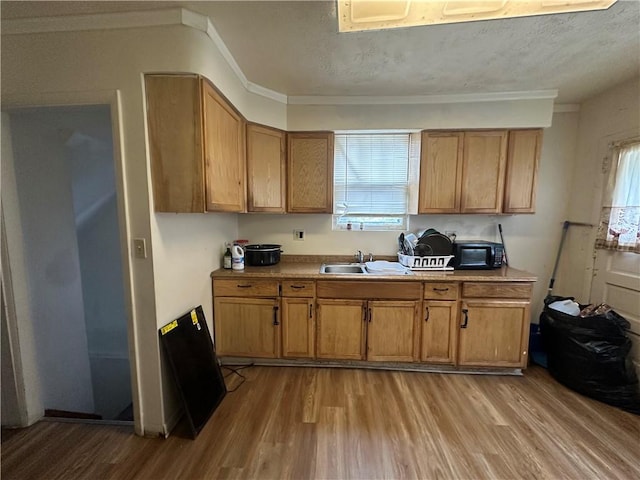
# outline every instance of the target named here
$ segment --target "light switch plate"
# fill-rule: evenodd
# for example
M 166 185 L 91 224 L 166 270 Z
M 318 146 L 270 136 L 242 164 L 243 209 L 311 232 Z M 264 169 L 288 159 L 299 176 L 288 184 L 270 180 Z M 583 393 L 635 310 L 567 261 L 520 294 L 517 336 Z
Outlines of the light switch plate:
M 134 255 L 136 258 L 145 259 L 147 258 L 146 241 L 144 238 L 133 238 Z

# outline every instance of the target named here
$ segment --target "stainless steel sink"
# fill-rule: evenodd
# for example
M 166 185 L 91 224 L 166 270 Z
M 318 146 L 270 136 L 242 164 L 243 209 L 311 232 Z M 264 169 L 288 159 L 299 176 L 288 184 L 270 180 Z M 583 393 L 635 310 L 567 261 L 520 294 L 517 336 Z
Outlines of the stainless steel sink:
M 320 269 L 320 273 L 325 274 L 366 274 L 368 273 L 363 265 L 357 264 L 323 264 Z

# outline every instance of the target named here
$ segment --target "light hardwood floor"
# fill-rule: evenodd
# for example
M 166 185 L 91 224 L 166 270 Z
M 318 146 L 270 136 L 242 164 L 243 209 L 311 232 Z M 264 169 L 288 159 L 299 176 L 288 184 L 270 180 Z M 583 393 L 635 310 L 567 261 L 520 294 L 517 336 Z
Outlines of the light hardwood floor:
M 2 479 L 184 479 L 221 478 L 301 479 L 394 478 L 439 479 L 521 478 L 542 479 L 640 479 L 640 418 L 574 393 L 555 382 L 543 368 L 532 367 L 521 377 L 465 375 L 342 369 L 255 367 L 243 371 L 249 380 L 235 392 L 228 395 L 195 441 L 174 435 L 166 439 L 137 438 L 129 428 L 45 422 L 9 434 L 2 444 Z

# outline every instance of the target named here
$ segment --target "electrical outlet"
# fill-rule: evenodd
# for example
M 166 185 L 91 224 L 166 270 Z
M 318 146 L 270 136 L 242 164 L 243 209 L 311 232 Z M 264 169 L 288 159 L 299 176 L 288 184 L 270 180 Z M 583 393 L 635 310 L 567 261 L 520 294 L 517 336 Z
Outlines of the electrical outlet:
M 302 230 L 294 230 L 293 232 L 294 240 L 299 241 L 304 241 L 305 236 L 305 232 Z
M 134 255 L 136 258 L 145 259 L 147 258 L 146 244 L 146 240 L 143 238 L 134 238 L 133 241 L 134 251 Z

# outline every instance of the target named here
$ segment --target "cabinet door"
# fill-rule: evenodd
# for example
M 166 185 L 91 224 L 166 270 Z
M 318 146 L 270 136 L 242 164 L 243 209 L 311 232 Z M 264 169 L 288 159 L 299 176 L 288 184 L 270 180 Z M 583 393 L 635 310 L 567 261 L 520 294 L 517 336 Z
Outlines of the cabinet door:
M 458 318 L 458 302 L 452 301 L 424 301 L 424 307 L 422 329 L 421 361 L 432 363 L 454 364 L 456 357 Z
M 422 136 L 420 171 L 419 206 L 418 213 L 456 213 L 460 211 L 460 195 L 462 176 L 463 132 L 433 132 L 423 131 Z
M 489 131 L 465 132 L 464 138 L 461 197 L 461 213 L 500 213 L 502 209 L 507 143 L 507 130 L 500 131 Z
M 282 356 L 286 358 L 313 358 L 315 355 L 315 321 L 313 309 L 314 305 L 313 299 L 309 298 L 282 298 Z
M 526 367 L 527 363 L 530 309 L 528 301 L 490 300 L 470 300 L 462 302 L 460 322 L 458 353 L 458 364 L 465 366 Z
M 317 349 L 316 354 L 317 358 L 363 360 L 364 356 L 365 322 L 365 302 L 357 300 L 339 300 L 319 299 L 317 303 Z
M 204 170 L 202 135 L 202 107 L 201 94 L 198 77 L 194 75 L 145 75 L 145 86 L 147 106 L 147 118 L 154 205 L 155 212 L 200 213 L 205 211 Z
M 412 362 L 418 360 L 419 336 L 418 332 L 420 305 L 420 301 L 369 301 L 367 315 L 368 322 L 367 331 L 367 361 L 383 361 Z
M 333 170 L 334 148 L 334 136 L 332 132 L 316 132 L 312 133 L 288 133 L 288 156 L 287 189 L 288 193 L 287 204 L 287 211 L 293 213 L 332 213 L 333 205 Z
M 202 79 L 204 124 L 206 187 L 207 210 L 212 211 L 235 212 L 243 211 L 245 206 L 245 128 L 243 119 L 207 81 Z
M 262 212 L 285 213 L 285 132 L 255 124 L 247 124 L 247 131 L 247 208 L 248 212 Z
M 219 356 L 230 356 L 276 358 L 279 354 L 280 319 L 278 300 L 274 299 L 215 297 L 214 304 L 215 340 L 216 351 Z
M 537 173 L 541 147 L 542 135 L 542 129 L 534 129 L 532 130 L 513 130 L 509 132 L 506 179 L 503 212 L 508 213 L 535 213 Z

